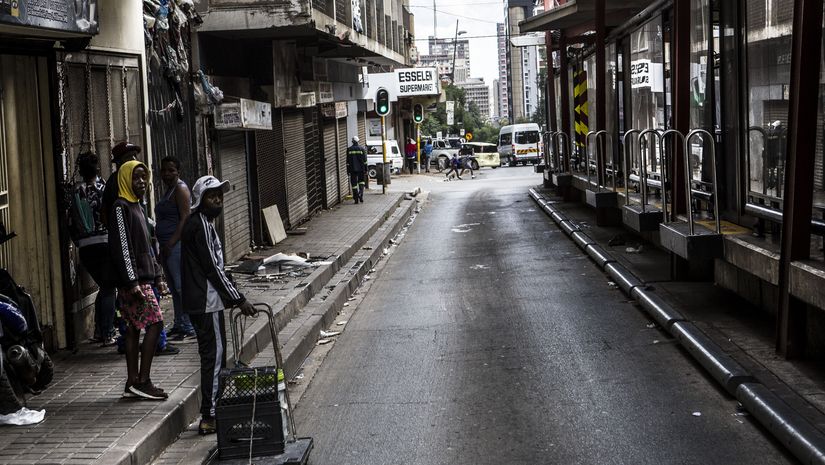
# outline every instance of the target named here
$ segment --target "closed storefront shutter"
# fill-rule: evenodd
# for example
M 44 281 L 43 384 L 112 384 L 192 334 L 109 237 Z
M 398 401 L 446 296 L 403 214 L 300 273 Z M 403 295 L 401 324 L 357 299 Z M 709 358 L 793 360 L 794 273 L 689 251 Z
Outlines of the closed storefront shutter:
M 286 168 L 286 187 L 288 218 L 290 227 L 295 227 L 308 217 L 306 170 L 304 147 L 304 120 L 302 110 L 284 110 L 283 117 L 283 138 Z
M 338 176 L 341 188 L 341 199 L 349 193 L 351 192 L 350 183 L 347 173 L 346 166 L 346 154 L 349 143 L 350 142 L 347 137 L 347 129 L 346 118 L 337 119 L 338 158 Z M 365 145 L 364 139 L 362 139 L 361 146 Z
M 323 127 L 323 149 L 325 170 L 326 190 L 326 208 L 330 208 L 338 203 L 339 197 L 338 153 L 336 135 L 336 119 L 325 120 Z
M 255 131 L 256 155 L 256 170 L 258 190 L 258 204 L 261 210 L 277 204 L 282 221 L 287 218 L 288 210 L 285 183 L 286 179 L 282 123 L 280 111 L 276 109 L 273 113 L 273 130 L 267 130 Z M 261 225 L 261 237 L 256 237 L 256 242 L 264 241 L 268 242 L 268 236 L 263 234 L 265 226 Z
M 304 138 L 306 162 L 306 169 L 307 197 L 309 216 L 323 208 L 324 194 L 325 187 L 323 161 L 321 146 L 319 122 L 319 115 L 317 109 L 313 108 L 305 111 L 304 116 Z
M 248 181 L 247 177 L 246 132 L 236 131 L 220 131 L 218 138 L 218 158 L 220 162 L 220 179 L 229 181 L 232 189 L 224 195 L 223 222 L 224 244 L 224 254 L 228 263 L 240 258 L 249 251 L 251 240 Z
M 360 139 L 362 145 L 365 146 L 366 144 L 366 135 L 367 137 L 366 128 L 366 120 L 365 113 L 359 111 L 357 118 L 358 136 Z

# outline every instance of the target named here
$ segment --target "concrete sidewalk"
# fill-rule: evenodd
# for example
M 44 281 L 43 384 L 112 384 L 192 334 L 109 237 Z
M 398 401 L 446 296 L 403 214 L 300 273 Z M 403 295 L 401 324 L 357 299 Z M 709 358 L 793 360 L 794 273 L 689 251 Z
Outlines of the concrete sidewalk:
M 46 421 L 31 427 L 0 427 L 0 464 L 122 464 L 139 465 L 148 463 L 176 438 L 199 414 L 199 365 L 196 342 L 178 345 L 181 354 L 154 358 L 152 380 L 171 395 L 166 402 L 154 402 L 120 398 L 125 381 L 125 359 L 111 347 L 101 348 L 91 344 L 83 344 L 74 352 L 65 351 L 54 354 L 56 372 L 54 381 L 44 393 L 28 400 L 28 408 L 46 409 Z M 290 253 L 305 252 L 316 262 L 313 268 L 278 273 L 278 269 L 268 270 L 270 277 L 234 274 L 239 286 L 250 301 L 272 305 L 280 331 L 317 294 L 321 291 L 349 260 L 361 251 L 363 245 L 374 236 L 389 235 L 401 225 L 413 210 L 414 202 L 404 201 L 404 192 L 391 188 L 387 196 L 374 189 L 365 194 L 365 204 L 355 205 L 350 201 L 331 210 L 319 212 L 304 226 L 306 234 L 292 235 L 275 247 L 254 252 L 260 257 L 279 252 Z M 253 337 L 243 349 L 248 359 L 268 344 L 268 336 L 259 340 Z M 263 334 L 263 321 L 257 321 L 247 334 Z M 300 338 L 317 338 L 317 332 L 293 331 Z M 168 321 L 170 300 L 163 303 Z M 385 224 L 389 218 L 393 228 Z
M 817 361 L 797 361 L 785 360 L 775 354 L 773 327 L 775 317 L 760 311 L 731 292 L 715 286 L 713 282 L 682 282 L 672 280 L 670 274 L 670 255 L 623 227 L 596 227 L 595 211 L 583 203 L 565 202 L 549 190 L 538 188 L 531 190 L 530 195 L 544 212 L 606 273 L 602 282 L 626 293 L 651 317 L 652 322 L 681 345 L 719 384 L 722 391 L 739 401 L 747 412 L 752 415 L 803 463 L 825 463 L 825 378 Z

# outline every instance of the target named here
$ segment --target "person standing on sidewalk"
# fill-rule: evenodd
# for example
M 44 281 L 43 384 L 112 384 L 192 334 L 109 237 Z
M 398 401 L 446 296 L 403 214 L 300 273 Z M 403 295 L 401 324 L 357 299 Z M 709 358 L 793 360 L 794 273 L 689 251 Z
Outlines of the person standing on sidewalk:
M 201 368 L 201 419 L 198 432 L 203 435 L 215 432 L 215 411 L 217 399 L 219 373 L 226 365 L 226 333 L 224 311 L 226 307 L 239 307 L 243 315 L 252 316 L 257 313 L 255 309 L 237 289 L 225 273 L 222 245 L 213 222 L 222 213 L 223 195 L 229 188 L 229 181 L 220 181 L 212 176 L 205 176 L 198 179 L 192 190 L 192 213 L 186 221 L 181 235 L 182 277 L 183 284 L 182 301 L 184 311 L 188 313 L 197 335 Z
M 112 207 L 109 220 L 109 248 L 116 273 L 122 315 L 128 324 L 125 347 L 127 366 L 127 379 L 123 397 L 138 397 L 154 400 L 165 400 L 169 395 L 153 384 L 150 377 L 151 367 L 157 342 L 163 327 L 162 313 L 152 287 L 153 282 L 160 288 L 165 288 L 159 266 L 155 260 L 145 214 L 140 202 L 146 192 L 150 177 L 150 171 L 143 163 L 133 160 L 123 164 L 117 172 L 118 196 Z M 146 330 L 143 344 L 139 347 L 140 330 Z
M 422 162 L 425 168 L 425 172 L 428 173 L 431 171 L 429 169 L 430 165 L 430 160 L 433 149 L 432 139 L 427 139 L 422 151 Z
M 114 344 L 114 328 L 116 288 L 112 278 L 112 266 L 108 248 L 108 232 L 103 219 L 103 199 L 105 184 L 99 174 L 99 160 L 97 155 L 88 152 L 77 155 L 77 168 L 82 180 L 75 185 L 73 194 L 69 221 L 72 241 L 77 245 L 81 263 L 98 286 L 98 292 L 95 299 L 95 334 L 92 342 L 100 343 L 105 346 Z
M 347 172 L 350 178 L 350 182 L 352 189 L 352 193 L 355 204 L 364 202 L 363 194 L 368 166 L 367 159 L 367 150 L 359 144 L 360 140 L 356 135 L 352 139 L 352 144 L 347 150 Z
M 174 314 L 174 323 L 169 335 L 174 335 L 173 340 L 179 342 L 195 339 L 195 332 L 188 315 L 181 309 L 181 246 L 180 239 L 185 222 L 190 212 L 190 191 L 185 182 L 180 179 L 180 161 L 173 157 L 165 157 L 161 162 L 161 176 L 165 190 L 155 207 L 155 215 L 157 223 L 155 234 L 160 246 L 160 256 L 165 275 L 172 295 Z
M 414 140 L 410 138 L 407 143 L 405 147 L 406 162 L 410 174 L 414 174 L 414 172 L 416 161 L 417 146 Z

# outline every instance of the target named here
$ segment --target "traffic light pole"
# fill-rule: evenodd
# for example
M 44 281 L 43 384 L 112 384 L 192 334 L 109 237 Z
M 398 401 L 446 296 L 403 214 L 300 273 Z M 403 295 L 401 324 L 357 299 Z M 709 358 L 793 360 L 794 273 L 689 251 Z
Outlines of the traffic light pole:
M 421 155 L 420 134 L 420 124 L 416 124 L 417 139 L 416 142 L 417 152 L 417 156 L 418 174 L 421 174 Z
M 383 162 L 382 169 L 382 194 L 386 194 L 387 186 L 387 180 L 385 167 L 387 162 L 386 144 L 385 129 L 385 117 L 381 115 L 381 134 Z

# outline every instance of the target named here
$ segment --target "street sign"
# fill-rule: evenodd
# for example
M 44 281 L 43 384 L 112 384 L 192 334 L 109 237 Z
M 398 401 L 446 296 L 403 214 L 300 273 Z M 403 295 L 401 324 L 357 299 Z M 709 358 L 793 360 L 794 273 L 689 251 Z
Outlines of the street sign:
M 472 141 L 473 137 L 473 134 L 470 132 L 466 132 L 464 136 L 467 141 Z
M 453 125 L 454 123 L 454 110 L 455 102 L 453 101 L 446 101 L 446 114 L 447 124 L 449 125 Z
M 442 131 L 437 131 L 436 135 L 436 139 L 440 139 L 439 140 L 443 138 L 443 134 Z
M 447 125 L 453 125 L 454 123 L 454 115 L 452 112 L 448 112 L 446 116 L 447 118 Z

